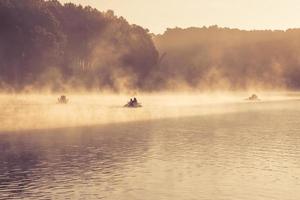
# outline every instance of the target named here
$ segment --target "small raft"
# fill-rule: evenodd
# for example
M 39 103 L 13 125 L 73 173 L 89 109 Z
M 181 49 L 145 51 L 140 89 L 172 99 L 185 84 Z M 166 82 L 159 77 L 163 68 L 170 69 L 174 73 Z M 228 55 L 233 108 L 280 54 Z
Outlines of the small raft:
M 246 100 L 251 101 L 260 101 L 260 100 L 256 94 L 253 94 L 253 95 L 247 98 Z
M 67 104 L 69 101 L 65 95 L 62 95 L 62 96 L 58 98 L 58 103 L 61 104 Z

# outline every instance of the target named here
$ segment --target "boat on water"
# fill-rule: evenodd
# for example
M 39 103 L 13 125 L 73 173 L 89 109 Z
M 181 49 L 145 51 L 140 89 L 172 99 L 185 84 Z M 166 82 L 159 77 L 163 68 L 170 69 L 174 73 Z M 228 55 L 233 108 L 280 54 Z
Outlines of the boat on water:
M 254 94 L 252 95 L 245 100 L 252 101 L 260 101 L 260 100 L 256 94 Z
M 138 108 L 142 107 L 142 104 L 139 103 L 136 98 L 132 98 L 134 99 L 130 99 L 130 100 L 126 105 L 125 103 L 124 107 L 129 108 Z
M 61 104 L 67 104 L 69 101 L 65 95 L 62 95 L 62 96 L 58 98 L 58 103 Z

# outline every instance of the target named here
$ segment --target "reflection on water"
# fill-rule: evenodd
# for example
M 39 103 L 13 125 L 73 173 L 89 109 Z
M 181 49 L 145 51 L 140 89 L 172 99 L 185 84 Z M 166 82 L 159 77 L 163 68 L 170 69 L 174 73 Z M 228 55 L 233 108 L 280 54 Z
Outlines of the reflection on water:
M 0 199 L 116 199 L 120 200 L 137 199 L 149 200 L 158 199 L 187 200 L 194 199 L 218 199 L 274 200 L 299 199 L 300 195 L 300 102 L 296 101 L 250 104 L 231 104 L 232 112 L 215 113 L 208 115 L 125 123 L 120 124 L 77 128 L 55 129 L 14 132 L 16 133 L 3 132 L 0 136 Z

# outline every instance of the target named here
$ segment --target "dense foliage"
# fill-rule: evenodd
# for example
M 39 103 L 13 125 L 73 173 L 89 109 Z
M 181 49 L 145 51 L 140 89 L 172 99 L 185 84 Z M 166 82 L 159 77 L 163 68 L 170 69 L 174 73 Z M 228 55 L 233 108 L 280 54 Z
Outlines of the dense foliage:
M 221 28 L 214 26 L 206 28 L 169 29 L 162 35 L 150 35 L 148 31 L 137 25 L 130 25 L 124 18 L 115 16 L 113 11 L 101 12 L 90 7 L 84 7 L 70 3 L 63 5 L 56 0 L 0 0 L 0 89 L 19 91 L 46 89 L 57 91 L 72 89 L 90 90 L 94 89 L 120 91 L 151 91 L 175 89 L 218 89 L 241 90 L 252 88 L 275 89 L 281 88 L 290 89 L 300 89 L 300 29 L 293 29 L 285 31 L 243 31 L 236 29 Z
M 209 89 L 220 89 L 241 90 L 254 88 L 271 89 L 300 89 L 300 29 L 292 29 L 285 31 L 244 31 L 236 29 L 220 28 L 216 26 L 210 27 L 181 29 L 181 28 L 168 29 L 163 35 L 155 36 L 155 42 L 156 46 L 161 53 L 166 53 L 161 62 L 162 67 L 160 72 L 165 78 L 167 85 L 174 85 L 173 80 L 177 80 L 176 84 L 192 88 Z
M 116 17 L 112 11 L 100 12 L 90 7 L 78 6 L 70 3 L 62 5 L 56 0 L 47 1 L 41 0 L 0 0 L 0 83 L 4 89 L 11 88 L 15 90 L 48 88 L 52 90 L 60 90 L 70 88 L 76 88 L 91 89 L 95 88 L 102 89 L 108 88 L 114 90 L 142 88 L 146 88 L 146 79 L 157 64 L 158 54 L 149 35 L 146 30 L 136 25 L 130 25 L 123 17 Z

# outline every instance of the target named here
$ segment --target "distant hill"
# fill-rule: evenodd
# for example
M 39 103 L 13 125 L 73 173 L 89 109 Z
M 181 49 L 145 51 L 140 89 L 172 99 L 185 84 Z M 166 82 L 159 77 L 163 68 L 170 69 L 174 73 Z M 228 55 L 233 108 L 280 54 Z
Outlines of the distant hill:
M 293 89 L 300 89 L 300 29 L 293 29 L 285 31 L 245 31 L 236 29 L 220 28 L 216 26 L 209 27 L 180 29 L 180 28 L 168 29 L 164 34 L 154 37 L 154 41 L 157 48 L 160 53 L 165 55 L 160 64 L 163 76 L 173 84 L 173 80 L 178 80 L 182 82 L 178 85 L 184 85 L 187 87 L 205 89 L 224 89 L 237 90 L 253 88 L 274 89 L 284 88 Z

